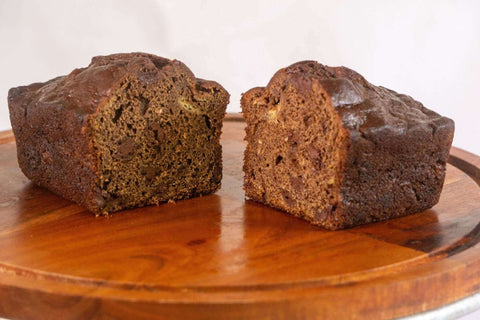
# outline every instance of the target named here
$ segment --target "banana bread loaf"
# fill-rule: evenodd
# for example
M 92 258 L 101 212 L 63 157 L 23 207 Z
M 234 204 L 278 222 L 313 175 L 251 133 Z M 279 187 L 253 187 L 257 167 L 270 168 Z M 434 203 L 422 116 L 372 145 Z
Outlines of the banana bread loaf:
M 454 122 L 428 109 L 410 97 L 385 88 L 372 85 L 356 72 L 344 67 L 328 67 L 313 61 L 302 61 L 278 71 L 265 88 L 253 88 L 244 94 L 241 101 L 242 109 L 247 125 L 244 170 L 245 175 L 244 188 L 248 198 L 285 211 L 328 229 L 334 230 L 416 213 L 431 207 L 438 202 L 445 175 L 445 168 L 454 132 Z
M 79 204 L 97 214 L 105 214 L 119 210 L 212 193 L 219 188 L 222 174 L 221 147 L 219 142 L 224 114 L 230 97 L 227 91 L 216 82 L 199 79 L 181 62 L 143 53 L 132 53 L 94 57 L 89 67 L 74 70 L 69 75 L 56 78 L 49 81 L 10 89 L 8 96 L 10 116 L 17 145 L 19 165 L 26 176 L 37 184 Z

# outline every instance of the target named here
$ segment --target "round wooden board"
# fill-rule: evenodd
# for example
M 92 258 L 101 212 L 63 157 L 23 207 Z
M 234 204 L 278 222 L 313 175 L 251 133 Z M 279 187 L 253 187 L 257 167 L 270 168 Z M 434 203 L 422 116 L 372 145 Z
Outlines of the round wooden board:
M 221 190 L 213 195 L 122 212 L 98 218 L 76 205 L 32 184 L 18 169 L 14 139 L 10 132 L 0 134 L 0 316 L 19 319 L 86 319 L 109 318 L 156 319 L 378 319 L 404 316 L 439 307 L 477 292 L 480 286 L 480 157 L 452 147 L 444 189 L 439 204 L 430 210 L 410 216 L 336 232 L 327 231 L 284 213 L 244 199 L 242 170 L 244 125 L 238 117 L 228 116 L 223 135 L 224 175 Z

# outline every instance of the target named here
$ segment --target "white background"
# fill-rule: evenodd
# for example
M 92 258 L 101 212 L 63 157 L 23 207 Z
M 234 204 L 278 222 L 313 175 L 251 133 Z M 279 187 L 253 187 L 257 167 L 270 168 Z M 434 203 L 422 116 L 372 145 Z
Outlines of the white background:
M 74 68 L 88 65 L 91 56 L 120 52 L 142 51 L 180 60 L 187 64 L 197 76 L 218 81 L 231 93 L 231 102 L 227 110 L 238 113 L 240 94 L 252 87 L 265 85 L 276 70 L 299 60 L 310 59 L 332 66 L 344 65 L 361 73 L 371 82 L 412 96 L 430 108 L 456 121 L 455 145 L 480 155 L 480 105 L 478 96 L 480 88 L 480 1 L 366 1 L 214 1 L 37 1 L 1 0 L 0 5 L 0 94 L 0 130 L 10 129 L 7 104 L 7 91 L 11 87 L 42 81 L 68 73 Z

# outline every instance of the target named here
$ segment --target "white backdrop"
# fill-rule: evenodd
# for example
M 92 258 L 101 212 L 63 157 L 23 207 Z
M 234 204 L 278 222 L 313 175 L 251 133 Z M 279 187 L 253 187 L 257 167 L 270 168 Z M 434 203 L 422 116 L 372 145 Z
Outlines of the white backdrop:
M 75 67 L 87 66 L 92 56 L 120 52 L 143 51 L 183 61 L 200 77 L 218 81 L 232 94 L 228 111 L 239 111 L 240 94 L 252 87 L 266 84 L 275 71 L 298 60 L 313 59 L 328 65 L 345 65 L 358 71 L 370 81 L 410 95 L 440 113 L 454 119 L 456 123 L 455 145 L 480 155 L 480 106 L 478 100 L 480 67 L 480 1 L 383 1 L 379 0 L 347 1 L 195 1 L 119 1 L 95 1 L 1 0 L 0 5 L 0 68 L 1 72 L 0 87 L 3 97 L 0 101 L 0 130 L 10 128 L 6 98 L 8 88 L 45 80 L 68 73 Z

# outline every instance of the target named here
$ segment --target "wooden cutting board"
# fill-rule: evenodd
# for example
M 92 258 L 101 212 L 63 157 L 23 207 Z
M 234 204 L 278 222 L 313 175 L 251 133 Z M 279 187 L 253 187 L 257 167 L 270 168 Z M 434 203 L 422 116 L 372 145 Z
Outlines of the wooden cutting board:
M 0 316 L 18 319 L 96 319 L 101 318 L 166 319 L 377 319 L 404 316 L 439 307 L 480 291 L 480 157 L 453 147 L 444 188 L 439 204 L 430 210 L 415 215 L 336 232 L 327 231 L 281 212 L 244 199 L 242 187 L 242 171 L 244 124 L 238 117 L 229 116 L 225 124 L 223 137 L 224 157 L 224 176 L 221 190 L 214 195 L 162 205 L 120 212 L 107 217 L 96 217 L 78 206 L 34 185 L 22 174 L 17 165 L 14 139 L 10 131 L 0 135 Z

